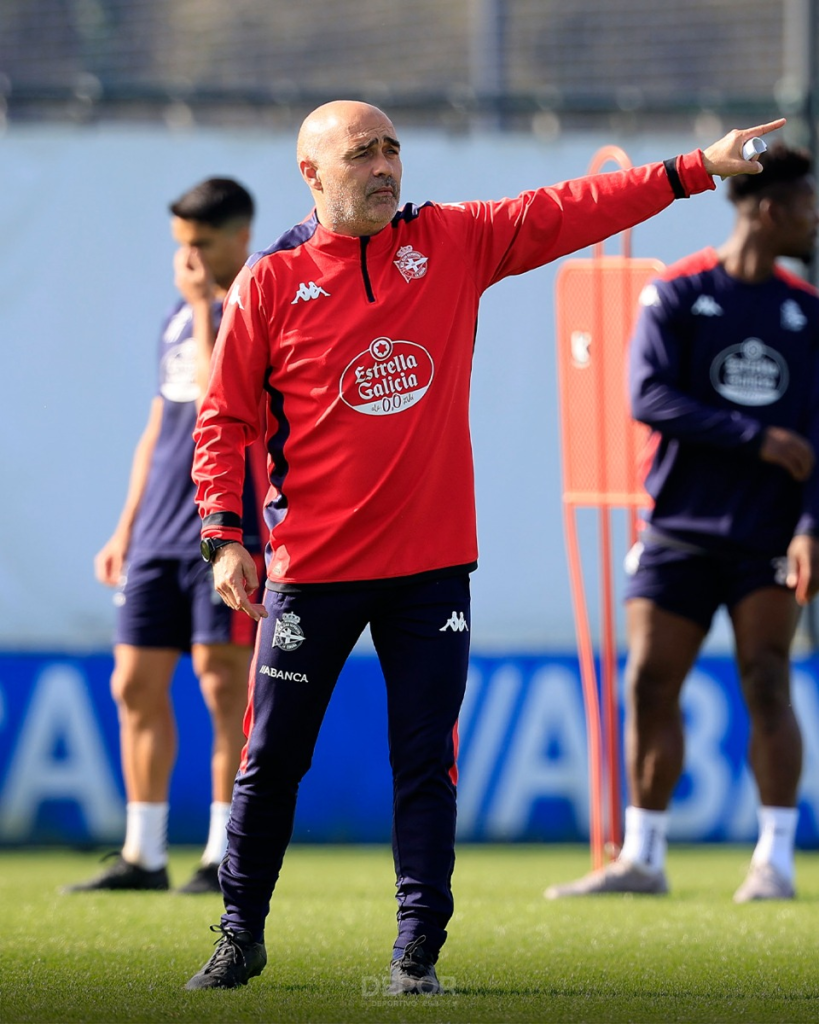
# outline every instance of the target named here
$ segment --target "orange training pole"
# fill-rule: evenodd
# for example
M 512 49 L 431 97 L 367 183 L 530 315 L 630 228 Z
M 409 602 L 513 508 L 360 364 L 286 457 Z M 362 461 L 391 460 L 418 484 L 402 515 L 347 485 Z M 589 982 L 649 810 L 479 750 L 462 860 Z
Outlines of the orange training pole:
M 622 804 L 620 782 L 620 754 L 611 508 L 624 506 L 629 512 L 629 542 L 636 540 L 637 508 L 649 503 L 637 474 L 637 455 L 648 432 L 629 418 L 625 389 L 625 353 L 642 286 L 663 268 L 657 260 L 631 259 L 630 230 L 622 233 L 623 256 L 605 257 L 602 242 L 593 246 L 593 259 L 565 260 L 558 272 L 556 291 L 558 376 L 563 480 L 564 525 L 587 730 L 590 789 L 590 841 L 593 867 L 602 867 L 606 853 L 616 857 L 622 842 Z M 599 681 L 597 677 L 577 532 L 576 510 L 583 506 L 597 509 L 599 570 L 601 590 L 601 640 Z M 626 169 L 632 165 L 620 147 L 608 146 L 597 152 L 588 171 L 595 174 L 609 160 Z

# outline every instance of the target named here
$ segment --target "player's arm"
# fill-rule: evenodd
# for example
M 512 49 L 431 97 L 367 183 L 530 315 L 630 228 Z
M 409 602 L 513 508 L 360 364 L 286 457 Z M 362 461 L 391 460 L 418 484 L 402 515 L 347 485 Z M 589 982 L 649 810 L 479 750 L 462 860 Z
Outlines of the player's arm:
M 788 550 L 788 585 L 794 589 L 796 598 L 800 604 L 805 605 L 819 593 L 819 472 L 812 462 L 811 470 L 805 479 L 801 514 Z M 819 450 L 819 355 L 814 355 L 814 381 L 808 405 L 809 415 L 807 431 L 811 454 Z
M 246 468 L 245 449 L 260 433 L 260 404 L 269 370 L 269 335 L 267 318 L 258 286 L 249 269 L 244 267 L 236 281 L 238 301 L 227 306 L 216 341 L 210 377 L 194 433 L 195 446 L 193 476 L 197 488 L 196 499 L 202 519 L 202 536 L 237 542 L 221 547 L 213 557 L 214 586 L 228 605 L 242 610 L 256 620 L 267 615 L 262 606 L 251 604 L 247 595 L 256 589 L 259 583 L 254 560 L 244 547 L 242 524 L 244 474 Z
M 114 533 L 95 557 L 94 563 L 96 579 L 107 585 L 116 586 L 120 579 L 130 543 L 134 522 L 144 494 L 154 450 L 161 426 L 163 410 L 163 399 L 156 395 L 151 405 L 147 424 L 136 446 L 133 456 L 126 498 Z
M 201 402 L 207 388 L 216 333 L 213 316 L 213 303 L 215 299 L 215 282 L 206 267 L 197 248 L 193 246 L 181 246 L 174 255 L 175 285 L 192 310 L 193 326 L 192 335 L 196 343 L 196 380 L 199 390 L 197 408 L 201 408 Z
M 761 422 L 739 411 L 711 406 L 691 396 L 682 382 L 681 358 L 685 342 L 674 292 L 662 281 L 644 290 L 641 300 L 643 304 L 629 348 L 628 359 L 628 384 L 632 416 L 668 438 L 744 452 L 754 457 L 758 457 L 763 433 Z
M 596 243 L 644 221 L 662 211 L 674 201 L 715 188 L 714 176 L 727 177 L 742 173 L 759 173 L 763 170 L 757 160 L 746 160 L 741 153 L 746 140 L 778 129 L 786 122 L 781 119 L 753 128 L 732 131 L 704 151 L 698 150 L 675 158 L 630 169 L 582 177 L 524 193 L 514 199 L 490 203 L 453 204 L 445 214 L 452 230 L 461 236 L 459 249 L 472 264 L 479 291 L 507 276 L 519 274 Z

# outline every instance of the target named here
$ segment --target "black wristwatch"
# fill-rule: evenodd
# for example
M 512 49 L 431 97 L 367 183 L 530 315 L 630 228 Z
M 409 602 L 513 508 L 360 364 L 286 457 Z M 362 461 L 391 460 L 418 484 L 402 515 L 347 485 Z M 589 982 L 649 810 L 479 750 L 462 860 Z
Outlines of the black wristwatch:
M 207 537 L 201 540 L 200 551 L 203 558 L 208 563 L 212 562 L 215 555 L 218 550 L 225 546 L 234 543 L 238 542 L 234 540 Z

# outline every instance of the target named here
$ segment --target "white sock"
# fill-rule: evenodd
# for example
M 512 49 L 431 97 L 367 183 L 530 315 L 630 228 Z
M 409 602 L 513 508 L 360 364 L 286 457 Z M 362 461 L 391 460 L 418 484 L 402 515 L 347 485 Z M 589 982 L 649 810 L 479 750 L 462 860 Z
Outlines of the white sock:
M 653 811 L 628 805 L 625 812 L 625 836 L 619 858 L 639 865 L 649 870 L 658 872 L 664 869 L 667 846 L 668 811 Z
M 126 834 L 122 852 L 123 859 L 149 870 L 157 870 L 165 866 L 168 860 L 167 843 L 168 803 L 152 803 L 128 802 L 126 806 Z
M 226 828 L 230 811 L 230 803 L 220 802 L 212 802 L 210 806 L 210 824 L 207 844 L 201 860 L 203 865 L 220 864 L 227 850 L 227 837 Z
M 758 809 L 759 837 L 752 858 L 752 864 L 768 864 L 772 866 L 789 881 L 793 882 L 794 872 L 794 845 L 799 809 L 786 807 L 763 807 Z

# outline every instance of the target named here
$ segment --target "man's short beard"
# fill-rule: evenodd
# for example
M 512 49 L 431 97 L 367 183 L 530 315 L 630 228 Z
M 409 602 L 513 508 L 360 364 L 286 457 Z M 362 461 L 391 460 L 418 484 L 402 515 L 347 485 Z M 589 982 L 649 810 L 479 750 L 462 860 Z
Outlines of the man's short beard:
M 376 215 L 369 206 L 367 196 L 356 195 L 351 189 L 343 188 L 332 195 L 325 193 L 327 211 L 336 230 L 340 227 L 370 223 L 374 225 L 382 223 L 382 218 Z M 398 185 L 393 182 L 391 184 L 395 191 L 394 201 L 396 211 L 398 206 Z M 389 216 L 391 220 L 394 213 Z

